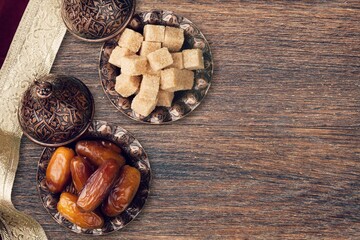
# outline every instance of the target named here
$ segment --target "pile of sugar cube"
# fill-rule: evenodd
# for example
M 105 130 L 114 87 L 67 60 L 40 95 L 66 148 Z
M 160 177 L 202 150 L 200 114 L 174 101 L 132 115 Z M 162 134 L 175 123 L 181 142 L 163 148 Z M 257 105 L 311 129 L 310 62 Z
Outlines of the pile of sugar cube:
M 143 116 L 147 116 L 158 106 L 171 107 L 175 91 L 188 90 L 193 87 L 194 79 L 194 72 L 191 70 L 204 69 L 204 63 L 202 50 L 198 49 L 191 49 L 180 51 L 184 42 L 184 30 L 180 28 L 150 24 L 144 26 L 144 35 L 130 29 L 126 28 L 119 39 L 118 44 L 112 52 L 109 59 L 109 63 L 121 68 L 121 74 L 116 77 L 115 89 L 121 96 L 126 97 L 136 94 L 132 102 L 131 107 L 135 112 Z

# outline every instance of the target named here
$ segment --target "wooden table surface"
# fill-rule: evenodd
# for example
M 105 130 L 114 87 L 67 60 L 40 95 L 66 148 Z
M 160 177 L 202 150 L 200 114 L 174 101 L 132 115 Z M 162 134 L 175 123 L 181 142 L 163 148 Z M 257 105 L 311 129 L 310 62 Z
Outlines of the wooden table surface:
M 89 87 L 96 101 L 96 111 L 95 118 L 119 125 L 133 133 L 144 146 L 149 156 L 154 176 L 148 201 L 142 213 L 126 228 L 102 239 L 360 239 L 360 5 L 360 1 L 269 1 L 209 0 L 185 1 L 169 0 L 139 1 L 137 10 L 163 9 L 172 10 L 190 19 L 198 25 L 209 41 L 214 55 L 215 69 L 212 86 L 203 103 L 189 116 L 170 125 L 154 126 L 141 124 L 129 119 L 115 110 L 103 93 L 98 77 L 98 58 L 101 45 L 82 42 L 67 33 L 52 69 L 52 73 L 66 73 L 82 79 Z M 31 215 L 41 223 L 50 239 L 89 239 L 70 232 L 56 224 L 41 205 L 36 188 L 35 180 L 37 161 L 42 149 L 23 137 L 21 151 L 21 157 L 12 197 L 17 208 Z

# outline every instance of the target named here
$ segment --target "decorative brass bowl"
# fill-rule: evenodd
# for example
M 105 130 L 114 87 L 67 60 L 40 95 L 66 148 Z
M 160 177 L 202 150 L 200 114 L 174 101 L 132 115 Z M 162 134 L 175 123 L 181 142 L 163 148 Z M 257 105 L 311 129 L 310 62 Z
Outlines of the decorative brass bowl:
M 205 97 L 210 87 L 213 74 L 214 65 L 212 55 L 209 44 L 200 30 L 196 25 L 186 18 L 169 11 L 163 10 L 152 10 L 135 14 L 132 20 L 127 27 L 143 34 L 143 29 L 146 24 L 151 24 L 178 27 L 183 29 L 185 34 L 185 41 L 182 50 L 187 49 L 202 49 L 204 58 L 205 69 L 194 71 L 195 77 L 194 84 L 191 90 L 181 91 L 175 92 L 175 96 L 171 107 L 156 107 L 152 113 L 145 118 L 132 110 L 130 106 L 134 96 L 124 97 L 115 91 L 116 76 L 121 73 L 121 69 L 113 65 L 108 62 L 111 52 L 117 45 L 120 35 L 109 40 L 105 41 L 100 52 L 99 67 L 99 71 L 100 81 L 104 91 L 111 103 L 121 112 L 132 119 L 140 122 L 154 124 L 164 124 L 179 120 L 190 113 L 198 107 Z
M 71 231 L 77 233 L 91 235 L 105 235 L 119 230 L 123 228 L 134 219 L 140 213 L 144 206 L 150 191 L 151 171 L 149 160 L 145 151 L 139 142 L 135 137 L 124 129 L 118 126 L 111 125 L 103 121 L 95 121 L 92 122 L 87 131 L 81 139 L 99 140 L 100 139 L 110 141 L 118 145 L 121 149 L 126 159 L 126 163 L 138 169 L 141 174 L 141 180 L 139 188 L 134 198 L 125 211 L 114 217 L 108 217 L 104 216 L 104 226 L 99 229 L 85 229 L 78 226 L 65 219 L 57 210 L 57 202 L 58 204 L 60 194 L 54 194 L 49 191 L 45 182 L 46 178 L 46 170 L 51 157 L 56 148 L 45 148 L 39 159 L 36 179 L 38 192 L 42 203 L 44 207 L 55 221 L 62 226 Z M 71 183 L 66 187 L 65 191 L 76 194 L 75 189 Z M 71 144 L 67 147 L 74 147 L 74 144 Z
M 62 146 L 74 141 L 82 136 L 88 128 L 93 118 L 94 112 L 94 101 L 91 93 L 84 83 L 77 78 L 61 75 L 48 75 L 33 82 L 25 92 L 20 103 L 18 114 L 19 123 L 25 135 L 31 140 L 39 145 L 53 147 Z
M 62 0 L 61 15 L 66 26 L 70 33 L 82 40 L 92 42 L 100 42 L 112 38 L 120 33 L 130 21 L 135 10 L 135 0 Z

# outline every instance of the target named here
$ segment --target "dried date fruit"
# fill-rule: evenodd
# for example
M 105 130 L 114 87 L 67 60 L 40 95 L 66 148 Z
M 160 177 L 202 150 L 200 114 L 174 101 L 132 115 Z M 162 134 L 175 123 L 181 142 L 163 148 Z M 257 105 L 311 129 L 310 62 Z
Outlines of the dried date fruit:
M 71 222 L 82 228 L 89 229 L 95 229 L 100 228 L 103 226 L 104 222 L 103 218 L 99 215 L 93 212 L 88 212 L 84 213 L 79 210 L 76 204 L 77 200 L 78 199 L 76 195 L 70 194 L 72 193 L 63 192 L 60 197 L 57 207 L 58 212 L 64 217 Z
M 85 157 L 91 161 L 94 165 L 99 166 L 105 162 L 110 159 L 113 159 L 117 161 L 120 167 L 124 165 L 125 164 L 125 160 L 123 156 L 109 148 L 103 146 L 100 141 L 94 141 L 85 140 L 77 142 L 75 149 L 78 155 Z
M 90 212 L 97 208 L 101 203 L 105 197 L 106 197 L 114 183 L 118 175 L 119 169 L 119 165 L 116 160 L 110 159 L 104 163 L 90 176 L 81 192 L 77 201 L 77 205 L 82 211 L 86 212 Z
M 72 179 L 74 186 L 79 193 L 83 188 L 84 187 L 86 182 L 93 172 L 93 169 L 91 165 L 83 158 L 79 156 L 75 156 L 71 161 L 70 167 Z
M 54 193 L 58 193 L 62 191 L 65 187 L 68 182 L 69 182 L 71 174 L 70 171 L 70 163 L 75 154 L 73 150 L 69 148 L 63 147 L 59 147 L 53 154 L 48 165 L 46 172 L 46 183 L 50 192 Z
M 104 214 L 110 217 L 116 216 L 125 210 L 132 201 L 136 194 L 140 184 L 141 176 L 140 172 L 136 168 L 126 165 L 121 168 L 118 180 L 116 182 L 110 192 L 108 198 L 104 202 L 102 206 L 102 210 Z
M 110 149 L 115 152 L 119 154 L 121 154 L 122 151 L 120 147 L 119 147 L 115 144 L 109 141 L 102 140 L 101 143 L 101 145 L 105 147 L 106 148 Z

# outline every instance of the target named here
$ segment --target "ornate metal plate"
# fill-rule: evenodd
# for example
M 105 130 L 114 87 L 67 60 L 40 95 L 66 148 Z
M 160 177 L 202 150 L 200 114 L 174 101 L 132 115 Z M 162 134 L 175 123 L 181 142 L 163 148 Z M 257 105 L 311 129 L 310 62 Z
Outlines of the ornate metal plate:
M 111 141 L 115 143 L 122 148 L 128 164 L 138 169 L 141 173 L 141 182 L 137 193 L 133 201 L 124 212 L 115 217 L 104 217 L 105 223 L 103 228 L 91 230 L 81 228 L 65 219 L 56 209 L 60 194 L 54 194 L 50 193 L 45 183 L 46 171 L 49 161 L 56 148 L 45 148 L 39 159 L 36 179 L 38 192 L 44 207 L 56 222 L 73 232 L 91 235 L 104 235 L 121 229 L 134 219 L 139 214 L 143 207 L 149 194 L 149 190 L 151 177 L 151 171 L 149 161 L 146 153 L 140 143 L 128 132 L 124 129 L 118 126 L 112 126 L 103 121 L 94 121 L 90 126 L 86 135 L 82 138 L 87 139 L 103 139 Z M 66 191 L 74 193 L 74 188 L 72 184 L 67 186 Z
M 127 27 L 131 28 L 138 32 L 142 33 L 144 25 L 151 24 L 180 27 L 185 31 L 185 41 L 182 50 L 196 48 L 202 49 L 204 58 L 205 70 L 195 70 L 195 80 L 192 90 L 175 92 L 175 96 L 171 107 L 157 107 L 149 116 L 145 118 L 137 114 L 130 108 L 133 96 L 127 98 L 123 97 L 114 90 L 115 82 L 115 78 L 121 73 L 121 69 L 107 62 L 112 51 L 117 45 L 118 36 L 105 42 L 100 53 L 99 70 L 100 80 L 105 93 L 114 106 L 121 112 L 134 120 L 146 123 L 159 124 L 167 123 L 178 120 L 182 118 L 191 112 L 201 103 L 208 91 L 210 86 L 213 74 L 213 63 L 211 51 L 208 43 L 201 31 L 188 19 L 177 15 L 169 11 L 155 10 L 153 11 L 137 13 Z

